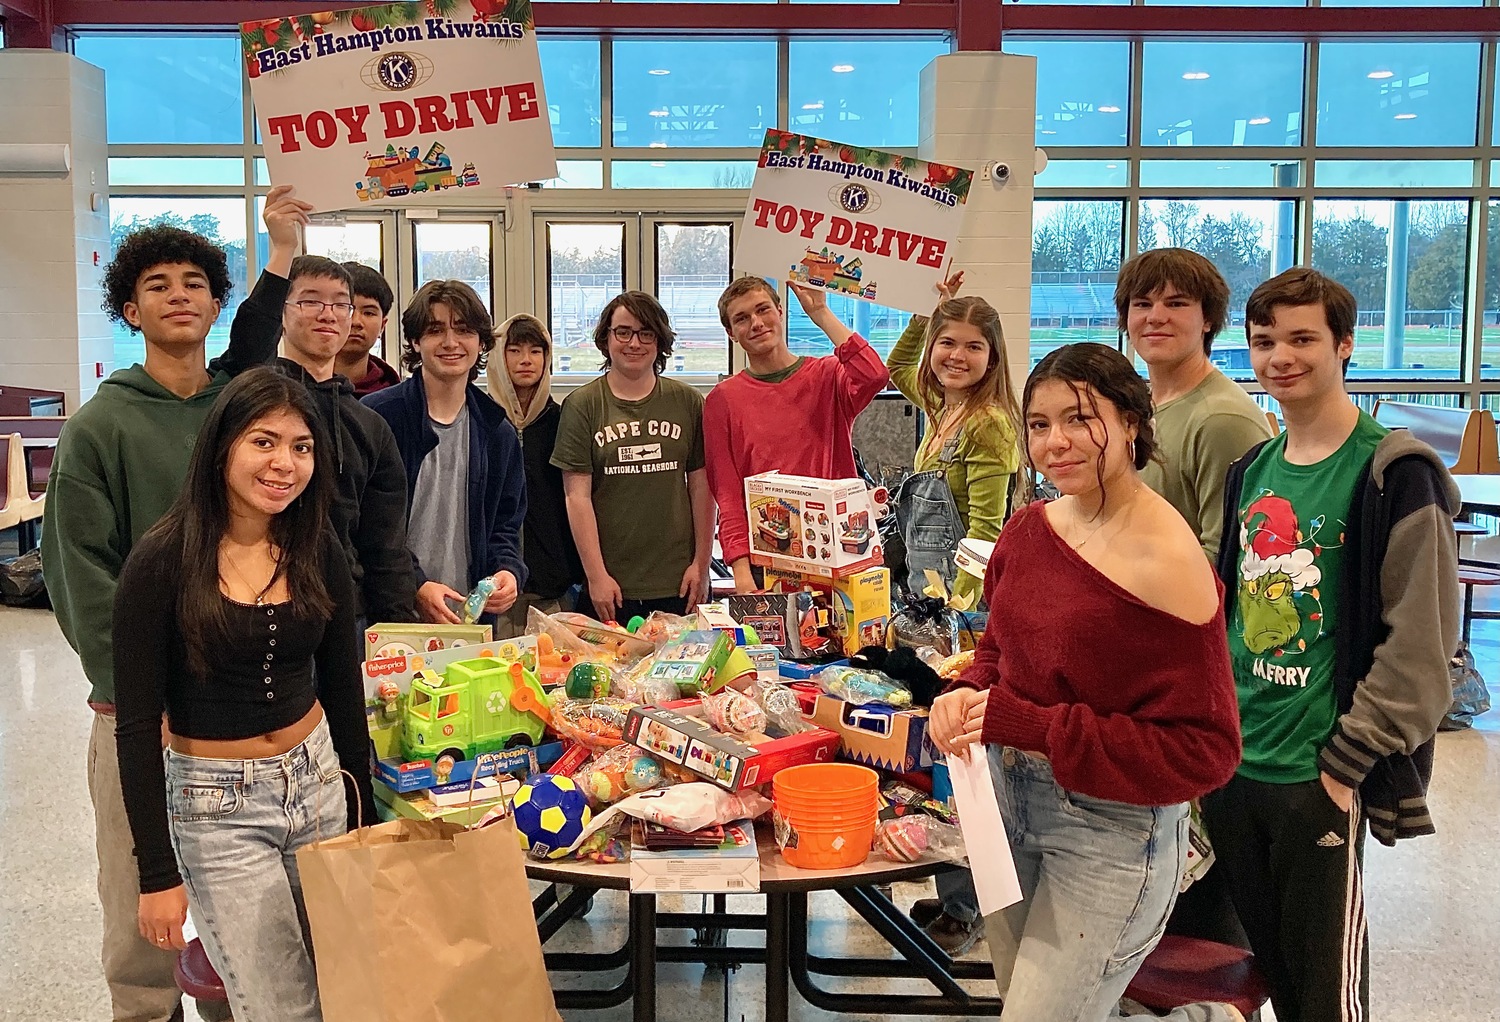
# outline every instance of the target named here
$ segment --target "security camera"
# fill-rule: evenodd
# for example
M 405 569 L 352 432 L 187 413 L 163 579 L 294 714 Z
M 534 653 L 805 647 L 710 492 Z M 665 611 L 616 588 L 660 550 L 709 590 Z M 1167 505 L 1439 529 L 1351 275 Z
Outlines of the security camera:
M 996 162 L 993 166 L 992 172 L 995 180 L 1000 183 L 1004 183 L 1009 179 L 1011 172 L 1009 165 L 1003 162 Z

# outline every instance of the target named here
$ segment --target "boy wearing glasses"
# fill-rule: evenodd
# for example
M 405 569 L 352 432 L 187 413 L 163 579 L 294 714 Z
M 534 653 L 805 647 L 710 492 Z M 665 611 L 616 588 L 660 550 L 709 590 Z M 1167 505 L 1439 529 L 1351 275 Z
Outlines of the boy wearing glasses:
M 298 231 L 312 206 L 295 199 L 289 186 L 278 186 L 268 195 L 263 215 L 270 246 L 266 269 L 236 315 L 225 355 L 205 365 L 207 339 L 233 286 L 224 251 L 199 235 L 163 224 L 134 230 L 122 240 L 104 274 L 105 312 L 144 338 L 145 363 L 116 371 L 70 419 L 60 435 L 48 486 L 41 543 L 49 593 L 61 631 L 78 654 L 90 685 L 89 704 L 95 712 L 87 754 L 88 784 L 96 828 L 97 884 L 103 919 L 101 961 L 115 1018 L 156 1022 L 182 1017 L 182 995 L 173 977 L 178 948 L 145 940 L 138 927 L 139 877 L 124 805 L 116 751 L 112 610 L 121 567 L 137 541 L 167 510 L 181 490 L 197 433 L 220 392 L 236 373 L 273 359 Z
M 415 621 L 415 580 L 406 537 L 407 484 L 404 467 L 392 431 L 380 415 L 361 404 L 349 379 L 335 372 L 335 363 L 348 338 L 354 311 L 352 281 L 343 265 L 321 256 L 298 256 L 290 266 L 289 293 L 283 310 L 284 354 L 279 367 L 308 387 L 321 413 L 322 424 L 334 449 L 338 475 L 330 519 L 345 551 L 356 586 L 357 616 L 362 622 Z
M 657 609 L 678 615 L 707 599 L 714 510 L 706 474 L 702 425 L 704 399 L 691 387 L 662 377 L 676 337 L 664 309 L 650 294 L 630 290 L 609 301 L 600 316 L 593 339 L 604 358 L 604 375 L 573 392 L 564 402 L 551 464 L 562 470 L 568 517 L 587 579 L 588 598 L 600 620 L 624 622 Z

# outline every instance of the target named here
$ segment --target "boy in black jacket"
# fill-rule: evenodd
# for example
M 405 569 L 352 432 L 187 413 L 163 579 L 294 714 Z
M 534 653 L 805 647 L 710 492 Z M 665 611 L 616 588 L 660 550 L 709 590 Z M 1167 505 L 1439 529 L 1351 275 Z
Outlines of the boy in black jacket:
M 286 373 L 300 379 L 310 389 L 334 448 L 338 482 L 330 518 L 348 558 L 359 601 L 357 615 L 363 623 L 416 621 L 414 580 L 406 533 L 407 480 L 392 432 L 381 417 L 360 403 L 349 380 L 334 372 L 335 361 L 348 338 L 354 309 L 350 276 L 341 264 L 323 257 L 303 255 L 294 260 L 290 273 L 290 291 L 282 313 L 286 355 L 277 363 Z
M 504 359 L 491 359 L 487 371 L 490 394 L 505 410 L 523 445 L 528 502 L 522 542 L 529 578 L 525 592 L 508 617 L 515 631 L 524 630 L 527 607 L 534 605 L 544 612 L 559 611 L 570 589 L 584 581 L 584 573 L 567 518 L 561 470 L 550 464 L 561 414 L 560 404 L 550 396 L 552 340 L 545 326 L 534 316 L 519 313 L 502 323 L 496 333 L 497 344 L 502 350 Z
M 1287 431 L 1252 449 L 1228 471 L 1218 571 L 1225 586 L 1229 644 L 1241 712 L 1244 758 L 1234 779 L 1201 802 L 1206 824 L 1257 962 L 1269 978 L 1279 1022 L 1351 1022 L 1368 1017 L 1367 941 L 1362 888 L 1364 826 L 1383 843 L 1434 832 L 1425 797 L 1436 729 L 1451 700 L 1447 666 L 1458 639 L 1459 601 L 1453 516 L 1461 509 L 1458 489 L 1435 452 L 1403 431 L 1388 431 L 1351 402 L 1342 378 L 1353 349 L 1356 302 L 1343 286 L 1308 268 L 1293 268 L 1259 286 L 1247 301 L 1246 326 L 1254 375 L 1281 407 Z

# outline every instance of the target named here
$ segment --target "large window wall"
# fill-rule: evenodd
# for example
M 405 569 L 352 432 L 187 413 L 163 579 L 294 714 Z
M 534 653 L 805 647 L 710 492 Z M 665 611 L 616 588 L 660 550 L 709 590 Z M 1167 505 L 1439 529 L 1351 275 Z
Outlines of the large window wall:
M 1122 344 L 1111 294 L 1120 263 L 1137 252 L 1168 245 L 1188 246 L 1214 259 L 1231 286 L 1231 323 L 1215 344 L 1214 359 L 1230 374 L 1253 385 L 1243 327 L 1244 300 L 1261 280 L 1292 265 L 1310 264 L 1346 283 L 1358 298 L 1360 313 L 1349 380 L 1368 403 L 1379 393 L 1436 404 L 1483 405 L 1500 379 L 1500 227 L 1493 44 L 1466 42 L 1112 41 L 1007 37 L 1005 52 L 1034 55 L 1038 62 L 1037 142 L 1052 160 L 1038 179 L 1033 231 L 1032 361 L 1062 343 L 1085 338 Z
M 669 230 L 640 218 L 669 215 L 691 194 L 693 212 L 739 216 L 766 128 L 779 127 L 916 154 L 919 69 L 951 46 L 948 34 L 933 32 L 901 36 L 591 38 L 569 35 L 539 38 L 549 116 L 559 153 L 559 176 L 528 196 L 530 208 L 555 216 L 513 217 L 505 229 L 534 224 L 543 255 L 529 270 L 539 276 L 534 291 L 537 315 L 557 313 L 556 326 L 572 339 L 558 345 L 557 372 L 592 372 L 598 360 L 583 324 L 603 303 L 571 313 L 569 302 L 599 281 L 614 280 L 604 290 L 641 285 L 674 304 L 691 329 L 684 355 L 668 371 L 709 377 L 730 368 L 729 347 L 713 306 L 729 274 L 730 225 Z M 116 241 L 136 225 L 167 221 L 201 231 L 229 248 L 236 292 L 210 339 L 211 356 L 224 346 L 232 313 L 266 258 L 258 202 L 270 188 L 234 36 L 227 32 L 80 32 L 73 43 L 76 55 L 106 69 L 112 224 Z M 436 244 L 457 273 L 503 301 L 505 282 L 491 280 L 495 249 L 489 238 L 422 242 L 440 225 L 388 221 L 392 246 L 381 243 L 381 226 L 360 223 L 373 261 L 390 256 L 401 265 L 381 265 L 392 281 L 426 279 Z M 885 351 L 910 319 L 902 312 L 836 298 L 841 313 Z M 607 218 L 611 231 L 631 222 L 631 244 L 602 255 L 568 241 L 591 216 Z M 798 353 L 826 353 L 830 343 L 792 301 L 789 310 L 789 338 Z M 315 232 L 330 253 L 366 258 L 344 244 L 351 225 L 334 223 Z M 140 337 L 119 328 L 114 346 L 117 365 L 142 358 Z M 188 115 L 167 99 L 181 94 L 204 98 Z

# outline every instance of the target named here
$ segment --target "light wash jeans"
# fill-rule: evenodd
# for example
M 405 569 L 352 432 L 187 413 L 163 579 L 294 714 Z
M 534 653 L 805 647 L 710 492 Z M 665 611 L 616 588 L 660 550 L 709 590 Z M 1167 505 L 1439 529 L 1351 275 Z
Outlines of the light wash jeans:
M 1116 1006 L 1143 960 L 1159 941 L 1175 898 L 1186 855 L 1188 826 L 1187 804 L 1145 808 L 1068 792 L 1056 784 L 1048 761 L 1013 750 L 990 746 L 991 767 L 1023 895 L 1022 902 L 984 918 L 985 931 L 1006 1016 L 1028 1022 L 1099 1022 L 1120 1017 Z M 1175 1010 L 1167 1018 L 1181 1022 L 1227 1022 L 1231 1017 L 1221 1005 L 1198 1004 Z
M 208 759 L 167 752 L 167 778 L 172 837 L 196 929 L 209 959 L 224 982 L 235 1022 L 322 1022 L 308 926 L 294 853 L 311 842 L 345 833 L 347 822 L 344 787 L 326 721 L 321 721 L 306 740 L 282 756 L 251 760 Z

